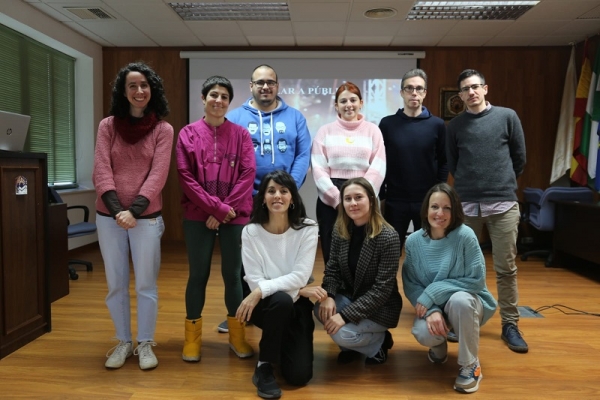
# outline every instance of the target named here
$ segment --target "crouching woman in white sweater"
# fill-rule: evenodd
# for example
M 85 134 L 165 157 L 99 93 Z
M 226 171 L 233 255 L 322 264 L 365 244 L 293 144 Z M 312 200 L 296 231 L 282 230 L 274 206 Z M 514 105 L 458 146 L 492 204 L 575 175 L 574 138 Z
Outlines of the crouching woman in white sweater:
M 312 317 L 313 305 L 309 297 L 321 300 L 328 296 L 321 287 L 306 287 L 312 275 L 318 239 L 318 227 L 314 221 L 308 219 L 294 179 L 285 171 L 274 171 L 264 177 L 254 201 L 252 216 L 250 222 L 242 231 L 242 259 L 247 281 L 252 292 L 242 302 L 237 311 L 236 317 L 241 321 L 250 321 L 262 330 L 259 360 L 252 379 L 261 398 L 277 398 L 282 395 L 273 373 L 273 364 L 280 364 L 281 374 L 290 385 L 305 385 L 312 377 L 314 323 Z

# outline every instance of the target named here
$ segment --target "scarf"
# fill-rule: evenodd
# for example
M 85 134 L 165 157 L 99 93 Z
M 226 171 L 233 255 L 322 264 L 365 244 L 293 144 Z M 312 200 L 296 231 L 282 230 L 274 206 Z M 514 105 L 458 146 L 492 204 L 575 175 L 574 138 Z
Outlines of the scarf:
M 134 144 L 149 134 L 154 128 L 159 121 L 154 112 L 151 112 L 140 118 L 137 118 L 130 116 L 123 118 L 115 116 L 114 119 L 114 127 L 116 131 L 123 140 L 130 144 Z

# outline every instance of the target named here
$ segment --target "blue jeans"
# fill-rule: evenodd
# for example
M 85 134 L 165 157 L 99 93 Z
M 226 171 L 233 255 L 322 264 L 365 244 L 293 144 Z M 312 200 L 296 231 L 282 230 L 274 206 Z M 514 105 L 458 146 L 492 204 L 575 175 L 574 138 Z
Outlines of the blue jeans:
M 121 341 L 132 341 L 129 284 L 130 277 L 129 258 L 130 249 L 133 263 L 135 278 L 135 289 L 137 297 L 137 312 L 138 342 L 154 340 L 154 336 L 157 318 L 158 306 L 157 280 L 161 261 L 161 251 L 160 240 L 164 231 L 164 224 L 161 216 L 151 219 L 138 219 L 136 227 L 126 230 L 118 226 L 114 218 L 97 215 L 96 220 L 100 248 L 104 263 L 108 289 L 106 303 L 115 327 L 117 338 Z
M 340 328 L 335 334 L 331 335 L 333 340 L 343 351 L 348 350 L 352 350 L 364 354 L 368 357 L 372 357 L 376 355 L 383 343 L 385 336 L 385 332 L 388 328 L 368 319 L 363 319 L 358 324 L 352 323 L 347 323 Z M 352 302 L 349 298 L 338 294 L 335 299 L 337 313 L 341 311 Z M 319 317 L 319 311 L 320 303 L 316 302 L 314 309 L 314 314 L 319 321 L 323 323 Z

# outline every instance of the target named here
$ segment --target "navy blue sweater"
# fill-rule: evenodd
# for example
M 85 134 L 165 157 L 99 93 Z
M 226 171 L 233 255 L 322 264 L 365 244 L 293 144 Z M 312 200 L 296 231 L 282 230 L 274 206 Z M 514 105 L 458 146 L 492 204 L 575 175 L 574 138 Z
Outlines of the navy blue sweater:
M 427 108 L 423 107 L 422 113 L 416 117 L 410 117 L 403 113 L 403 109 L 399 109 L 396 114 L 385 117 L 381 120 L 379 127 L 382 132 L 386 151 L 387 165 L 386 176 L 380 192 L 380 198 L 408 202 L 421 202 L 427 192 L 434 184 L 447 181 L 448 173 L 445 144 L 446 129 L 443 120 L 432 115 Z

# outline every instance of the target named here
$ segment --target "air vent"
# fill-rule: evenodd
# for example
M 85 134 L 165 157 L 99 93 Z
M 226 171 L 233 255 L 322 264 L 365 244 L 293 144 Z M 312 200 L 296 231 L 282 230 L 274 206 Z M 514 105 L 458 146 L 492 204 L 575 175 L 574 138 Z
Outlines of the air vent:
M 389 18 L 394 16 L 398 13 L 395 9 L 391 8 L 373 8 L 375 9 L 370 9 L 364 12 L 365 17 L 369 18 L 370 19 L 382 19 Z
M 100 8 L 70 7 L 63 8 L 76 16 L 80 19 L 85 20 L 112 19 L 117 19 L 102 9 Z

